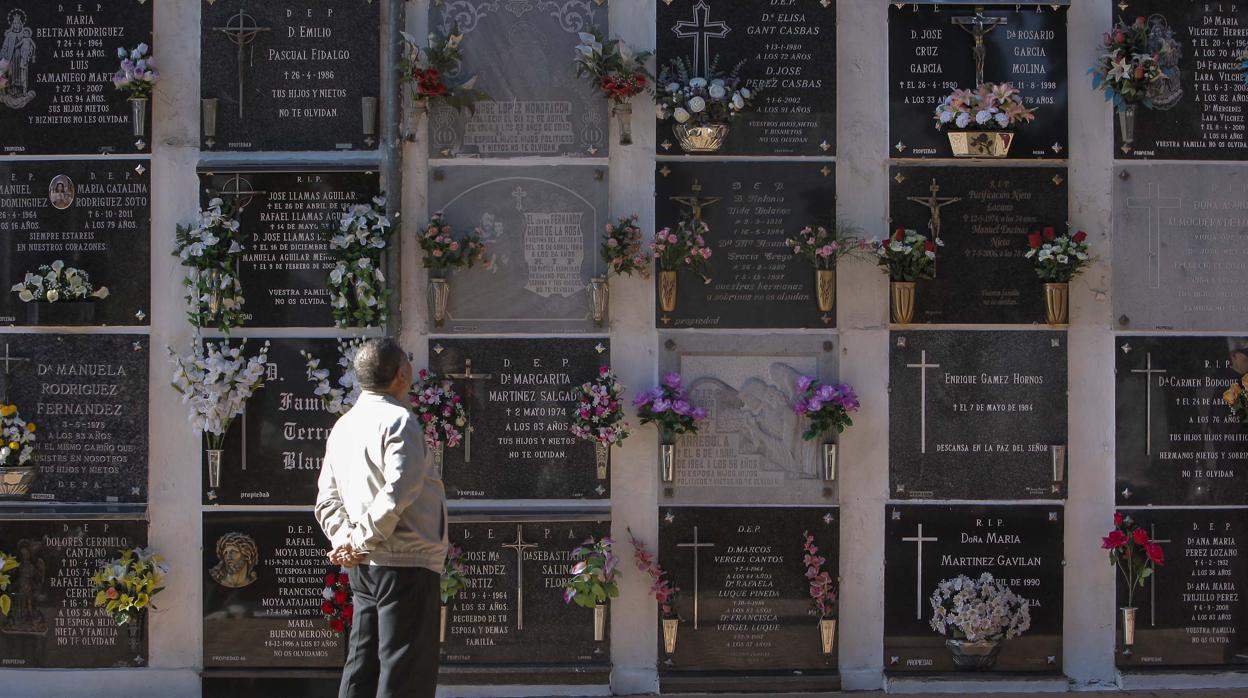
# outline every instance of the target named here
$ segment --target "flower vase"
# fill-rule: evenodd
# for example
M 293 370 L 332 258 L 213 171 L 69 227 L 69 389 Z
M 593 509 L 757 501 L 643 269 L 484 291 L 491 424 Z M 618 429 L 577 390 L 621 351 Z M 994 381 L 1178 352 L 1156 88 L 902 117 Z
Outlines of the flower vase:
M 823 444 L 823 479 L 827 482 L 832 482 L 836 480 L 837 472 L 838 450 L 838 444 L 832 442 Z
M 835 304 L 836 292 L 836 270 L 817 269 L 815 273 L 815 280 L 816 298 L 819 310 L 825 313 L 831 312 Z
M 606 614 L 607 606 L 604 604 L 597 604 L 594 608 L 594 642 L 602 642 L 605 640 Z
M 675 654 L 679 625 L 679 618 L 662 618 L 662 624 L 663 640 L 665 653 L 669 656 Z
M 913 322 L 916 292 L 916 282 L 892 281 L 890 285 L 892 305 L 892 318 L 894 323 L 904 325 Z
M 1122 141 L 1122 152 L 1129 153 L 1133 148 L 1136 119 L 1138 109 L 1137 105 L 1129 104 L 1117 112 Z
M 130 98 L 129 100 L 132 112 L 132 131 L 135 138 L 144 138 L 146 133 L 146 121 L 148 98 Z
M 670 313 L 675 311 L 677 303 L 678 273 L 674 271 L 661 270 L 659 273 L 659 296 L 661 311 Z
M 997 641 L 988 641 L 970 642 L 965 640 L 950 639 L 945 642 L 951 653 L 954 665 L 960 670 L 971 671 L 990 669 L 995 665 L 996 659 L 1001 649 L 1001 643 Z
M 819 621 L 819 628 L 822 653 L 826 656 L 830 655 L 834 652 L 837 621 L 836 619 L 821 618 Z
M 723 146 L 730 129 L 728 123 L 712 123 L 703 125 L 676 124 L 672 129 L 683 152 L 694 154 L 712 154 L 718 152 Z
M 443 475 L 445 444 L 440 441 L 431 448 L 432 461 L 433 470 L 437 478 L 441 479 Z
M 444 271 L 431 271 L 430 275 L 428 292 L 429 314 L 435 326 L 441 327 L 446 317 L 450 290 L 449 282 Z
M 1133 655 L 1133 646 L 1135 643 L 1135 636 L 1137 608 L 1133 607 L 1124 607 L 1120 609 L 1122 617 L 1123 629 L 1123 655 L 1128 656 Z
M 608 476 L 608 469 L 610 457 L 610 447 L 600 442 L 595 442 L 595 458 L 597 475 L 597 479 L 602 480 L 606 480 Z
M 947 135 L 954 156 L 961 158 L 1004 158 L 1008 156 L 1014 137 L 1013 132 L 1003 131 L 948 131 Z
M 207 458 L 208 478 L 209 488 L 214 489 L 219 488 L 221 484 L 221 473 L 223 454 L 223 450 L 219 449 L 208 449 L 206 452 Z
M 24 497 L 28 495 L 35 479 L 37 474 L 37 469 L 32 466 L 21 466 L 17 467 L 0 467 L 0 498 L 17 497 Z
M 1049 325 L 1065 325 L 1068 321 L 1069 293 L 1069 283 L 1045 283 L 1046 318 Z
M 429 111 L 428 100 L 417 95 L 417 87 L 410 84 L 405 102 L 406 136 L 407 140 L 414 141 L 422 121 Z
M 93 324 L 95 303 L 91 301 L 59 301 L 55 302 L 33 301 L 26 304 L 28 325 L 53 326 L 87 326 Z
M 221 273 L 220 269 L 205 269 L 198 272 L 201 275 L 203 283 L 209 290 L 206 303 L 209 314 L 215 317 L 219 312 L 221 308 L 221 291 L 220 287 Z
M 141 611 L 138 615 L 125 624 L 128 646 L 130 652 L 138 653 L 141 650 L 143 642 L 143 634 L 146 618 L 146 614 Z
M 593 321 L 596 326 L 602 326 L 608 312 L 610 291 L 607 277 L 592 277 L 588 284 L 588 291 L 591 313 Z
M 619 144 L 624 146 L 633 145 L 631 125 L 632 113 L 632 107 L 630 102 L 616 102 L 612 104 L 612 114 L 616 119 L 619 129 Z
M 446 604 L 442 604 L 440 608 L 440 623 L 439 640 L 441 643 L 445 643 L 446 631 L 448 615 L 448 608 Z
M 663 483 L 670 483 L 674 482 L 675 459 L 675 447 L 676 435 L 666 429 L 661 429 L 660 433 L 661 437 L 660 451 L 661 471 L 661 479 Z

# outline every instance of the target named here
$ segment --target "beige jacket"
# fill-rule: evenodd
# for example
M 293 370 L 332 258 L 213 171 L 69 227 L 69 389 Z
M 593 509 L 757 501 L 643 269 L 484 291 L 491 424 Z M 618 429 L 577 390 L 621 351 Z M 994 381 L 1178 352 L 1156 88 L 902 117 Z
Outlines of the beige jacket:
M 350 411 L 338 419 L 330 434 L 320 475 L 315 515 L 334 548 L 346 544 L 368 553 L 366 564 L 393 567 L 423 567 L 441 574 L 447 549 L 447 518 L 444 485 L 433 469 L 432 456 L 425 448 L 422 429 L 409 407 L 391 396 L 365 390 Z

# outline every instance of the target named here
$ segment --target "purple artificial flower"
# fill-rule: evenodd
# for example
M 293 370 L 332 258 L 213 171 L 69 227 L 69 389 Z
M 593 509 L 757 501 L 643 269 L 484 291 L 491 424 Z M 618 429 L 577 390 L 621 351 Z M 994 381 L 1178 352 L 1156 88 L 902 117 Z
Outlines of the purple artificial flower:
M 692 407 L 686 400 L 677 400 L 672 403 L 672 409 L 676 414 L 684 416 L 690 414 Z
M 806 376 L 801 376 L 797 382 L 797 392 L 805 392 L 816 380 L 814 377 Z
M 680 374 L 676 372 L 670 372 L 663 377 L 663 385 L 669 388 L 675 389 L 679 389 L 682 383 L 682 379 Z
M 661 398 L 653 401 L 651 405 L 651 410 L 655 413 L 662 413 L 668 411 L 672 406 L 670 401 Z

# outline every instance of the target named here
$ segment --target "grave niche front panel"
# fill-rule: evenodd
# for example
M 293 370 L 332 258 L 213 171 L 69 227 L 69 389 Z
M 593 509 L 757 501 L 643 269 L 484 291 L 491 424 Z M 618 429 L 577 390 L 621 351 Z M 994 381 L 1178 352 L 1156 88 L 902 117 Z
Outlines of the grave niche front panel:
M 1248 288 L 1242 282 L 1241 273 L 1248 250 L 1248 220 L 1242 213 L 1248 199 L 1248 170 L 1237 166 L 1213 167 L 1191 164 L 1162 164 L 1151 166 L 1134 164 L 1117 167 L 1113 193 L 1113 314 L 1120 329 L 1235 330 L 1248 323 Z
M 1050 331 L 916 331 L 891 333 L 889 414 L 890 438 L 890 495 L 899 499 L 1061 499 L 1065 493 L 1067 424 L 1067 350 L 1065 333 Z
M 1122 159 L 1241 160 L 1248 156 L 1248 128 L 1243 97 L 1244 84 L 1238 57 L 1243 50 L 1245 31 L 1248 27 L 1248 7 L 1238 3 L 1213 3 L 1195 0 L 1122 0 L 1114 3 L 1114 16 L 1131 22 L 1142 16 L 1148 25 L 1149 47 L 1168 74 L 1148 91 L 1153 108 L 1138 107 L 1133 133 L 1124 132 L 1119 117 L 1115 117 L 1114 157 Z M 1131 143 L 1125 142 L 1128 135 L 1134 136 Z
M 1120 668 L 1171 666 L 1245 666 L 1248 662 L 1248 607 L 1243 596 L 1244 580 L 1248 578 L 1248 560 L 1242 554 L 1248 535 L 1248 509 L 1150 509 L 1127 511 L 1165 551 L 1165 562 L 1134 594 L 1133 603 L 1137 608 L 1135 643 L 1129 654 L 1123 652 L 1121 613 L 1118 622 L 1116 662 Z M 1125 581 L 1117 573 L 1118 607 L 1127 606 Z
M 660 680 L 703 673 L 770 672 L 835 675 L 837 653 L 823 654 L 818 620 L 810 595 L 803 548 L 806 533 L 813 535 L 821 557 L 827 558 L 822 570 L 838 580 L 839 546 L 839 518 L 837 508 L 701 507 L 661 507 L 659 558 L 672 584 L 679 588 L 675 608 L 681 619 L 675 653 L 667 656 L 659 633 Z
M 430 4 L 429 29 L 445 37 L 457 28 L 464 36 L 461 48 L 464 59 L 458 80 L 476 76 L 475 88 L 486 92 L 491 99 L 479 102 L 471 112 L 459 111 L 444 105 L 432 106 L 429 117 L 431 157 L 606 156 L 608 151 L 608 101 L 584 79 L 577 78 L 573 60 L 580 33 L 596 27 L 609 37 L 608 9 L 605 3 L 544 0 L 459 0 Z
M 607 339 L 447 339 L 430 340 L 429 370 L 451 380 L 466 404 L 470 423 L 462 446 L 445 449 L 443 478 L 450 499 L 608 499 L 610 479 L 597 480 L 594 444 L 574 438 L 569 429 L 577 400 L 576 389 L 596 376 L 600 367 L 609 365 L 611 353 Z
M 440 645 L 443 666 L 494 664 L 604 664 L 610 661 L 610 642 L 594 642 L 593 610 L 563 602 L 563 583 L 572 576 L 569 569 L 577 562 L 570 554 L 588 538 L 609 535 L 609 523 L 600 521 L 530 522 L 476 522 L 452 523 L 449 529 L 450 542 L 462 548 L 468 577 L 468 587 L 447 604 L 446 640 Z
M 330 545 L 310 511 L 267 512 L 211 511 L 203 513 L 202 601 L 203 605 L 203 666 L 208 669 L 305 668 L 340 668 L 345 658 L 345 639 L 331 630 L 320 609 L 326 574 L 332 570 L 326 558 Z
M 24 521 L 6 520 L 0 527 L 0 551 L 17 558 L 19 566 L 7 573 L 10 579 L 7 592 L 12 604 L 8 614 L 0 617 L 0 666 L 7 668 L 92 668 L 137 667 L 146 665 L 148 653 L 146 628 L 119 628 L 110 615 L 94 607 L 94 592 L 90 577 L 122 549 L 146 546 L 148 523 L 141 521 Z
M 718 71 L 727 72 L 743 60 L 741 75 L 745 85 L 759 92 L 752 109 L 734 121 L 722 155 L 782 155 L 835 156 L 836 140 L 836 4 L 817 0 L 798 0 L 782 3 L 747 3 L 731 0 L 677 0 L 657 5 L 657 64 L 659 68 L 680 57 L 699 75 L 706 75 L 706 65 L 718 57 Z M 673 122 L 659 122 L 656 139 L 660 155 L 673 155 L 682 153 L 671 130 Z
M 380 109 L 380 3 L 369 0 L 287 0 L 255 2 L 244 0 L 205 0 L 201 4 L 201 149 L 231 151 L 303 151 L 370 150 L 376 148 L 382 115 Z
M 609 219 L 609 187 L 606 167 L 586 166 L 438 167 L 430 184 L 430 210 L 443 212 L 456 237 L 479 229 L 491 263 L 449 273 L 451 288 L 444 325 L 434 331 L 457 333 L 482 332 L 592 332 L 598 329 L 593 323 L 587 287 L 591 278 L 607 276 L 600 254 L 601 235 Z M 637 283 L 618 276 L 613 283 Z
M 1168 337 L 1121 335 L 1117 338 L 1115 390 L 1116 402 L 1116 491 L 1119 505 L 1233 505 L 1243 503 L 1248 493 L 1248 472 L 1243 464 L 1248 452 L 1243 430 L 1224 401 L 1222 394 L 1248 372 L 1248 337 Z
M 224 504 L 312 505 L 317 499 L 317 481 L 325 452 L 326 440 L 338 416 L 327 411 L 321 397 L 315 394 L 317 386 L 307 379 L 307 362 L 300 352 L 306 352 L 320 361 L 319 368 L 330 370 L 329 382 L 332 388 L 342 388 L 338 382 L 344 370 L 338 363 L 342 355 L 338 341 L 330 339 L 272 339 L 268 355 L 266 382 L 248 401 L 245 413 L 236 421 L 227 435 L 218 485 L 214 487 L 209 478 L 206 460 L 203 470 L 204 504 Z M 242 354 L 252 356 L 260 351 L 263 340 L 250 338 Z
M 1067 231 L 1068 197 L 1068 173 L 1065 167 L 1023 167 L 1015 168 L 902 166 L 890 169 L 890 227 L 912 229 L 931 238 L 936 231 L 945 244 L 937 251 L 936 278 L 919 282 L 915 307 L 915 323 L 1030 324 L 1045 321 L 1044 284 L 1035 271 L 1034 261 L 1025 257 L 1028 248 L 1028 234 L 1050 226 L 1063 233 Z
M 0 89 L 0 153 L 28 155 L 95 154 L 130 154 L 150 152 L 151 102 L 134 105 L 111 82 L 120 65 L 117 49 L 132 50 L 141 43 L 152 44 L 153 3 L 142 0 L 92 0 L 88 2 L 52 2 L 48 0 L 11 0 L 0 5 L 0 16 L 4 21 L 0 57 L 8 62 L 8 85 Z M 146 128 L 136 134 L 135 111 L 143 114 Z M 164 47 L 156 46 L 155 55 L 159 57 Z
M 886 671 L 927 673 L 957 671 L 943 637 L 929 626 L 934 613 L 929 600 L 941 582 L 962 575 L 977 579 L 986 572 L 1007 585 L 1030 604 L 1031 628 L 1019 637 L 1005 641 L 992 672 L 1061 672 L 1062 662 L 1063 596 L 1063 509 L 1059 506 L 1012 505 L 974 506 L 891 505 L 886 507 L 884 664 Z
M 831 225 L 834 216 L 835 180 L 833 163 L 743 162 L 665 162 L 656 171 L 656 227 L 674 229 L 682 219 L 690 216 L 695 205 L 708 227 L 707 244 L 711 249 L 709 284 L 689 271 L 679 271 L 676 309 L 665 313 L 656 299 L 657 326 L 661 328 L 835 328 L 835 310 L 821 311 L 816 298 L 816 275 L 812 264 L 797 256 L 785 242 L 807 225 Z M 657 296 L 661 281 L 654 281 Z
M 0 384 L 9 403 L 17 406 L 23 419 L 36 425 L 33 463 L 35 474 L 28 493 L 0 496 L 0 502 L 16 500 L 76 503 L 128 503 L 148 501 L 148 397 L 149 339 L 139 335 L 98 335 L 7 334 L 2 341 L 0 362 L 8 367 L 8 373 L 0 373 Z
M 251 172 L 201 172 L 201 205 L 206 206 L 212 198 L 222 198 L 225 210 L 233 207 L 245 237 L 245 249 L 239 270 L 245 301 L 244 324 L 249 327 L 329 327 L 334 325 L 327 287 L 328 274 L 334 265 L 329 253 L 329 234 L 338 231 L 342 213 L 351 206 L 369 202 L 381 192 L 377 173 L 360 171 L 304 172 Z
M 1034 122 L 1018 125 L 1009 157 L 1014 159 L 1037 158 L 1066 158 L 1069 148 L 1067 111 L 1068 107 L 1067 8 L 1044 5 L 977 7 L 974 3 L 956 4 L 889 3 L 889 128 L 890 156 L 898 158 L 952 157 L 946 132 L 935 129 L 934 108 L 956 89 L 976 89 L 978 72 L 976 44 L 982 41 L 983 82 L 1008 83 L 1019 89 L 1028 108 L 1037 108 Z
M 112 325 L 139 326 L 150 324 L 150 248 L 151 214 L 149 162 L 142 160 L 96 160 L 22 161 L 0 161 L 0 251 L 0 324 L 30 326 L 77 325 Z M 24 280 L 27 273 L 39 274 L 39 267 L 59 262 L 85 272 L 94 288 L 108 288 L 106 298 L 68 303 L 24 302 L 11 288 Z

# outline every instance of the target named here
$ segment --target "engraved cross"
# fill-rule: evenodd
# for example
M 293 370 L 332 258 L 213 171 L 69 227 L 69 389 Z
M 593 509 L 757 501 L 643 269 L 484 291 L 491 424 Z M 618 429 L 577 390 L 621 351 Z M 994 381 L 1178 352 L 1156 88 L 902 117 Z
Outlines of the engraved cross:
M 926 430 L 927 386 L 926 371 L 930 368 L 940 368 L 939 364 L 928 363 L 925 349 L 921 353 L 921 361 L 917 364 L 907 364 L 906 368 L 916 368 L 921 370 L 921 398 L 920 407 L 921 413 L 920 417 L 921 437 L 921 453 L 926 454 Z
M 916 584 L 916 620 L 922 620 L 923 614 L 923 545 L 926 542 L 937 542 L 939 539 L 935 537 L 924 537 L 923 532 L 923 524 L 919 523 L 916 536 L 901 538 L 903 542 L 917 543 L 916 559 L 917 561 Z
M 1148 183 L 1148 197 L 1128 197 L 1127 202 L 1127 209 L 1144 209 L 1148 211 L 1148 248 L 1149 266 L 1151 279 L 1150 288 L 1157 289 L 1161 288 L 1160 274 L 1161 270 L 1161 221 L 1162 211 L 1166 209 L 1177 209 L 1182 207 L 1182 199 L 1177 197 L 1162 197 L 1161 192 L 1161 185 L 1157 183 Z
M 524 629 L 523 618 L 524 587 L 523 582 L 523 566 L 524 556 L 527 549 L 539 547 L 536 543 L 526 542 L 523 537 L 523 524 L 516 524 L 517 538 L 513 543 L 504 543 L 502 547 L 514 549 L 517 555 L 517 596 L 516 607 L 517 611 L 516 626 L 517 631 Z
M 1154 369 L 1151 360 L 1151 351 L 1147 355 L 1146 369 L 1133 369 L 1130 373 L 1143 374 L 1146 379 L 1146 425 L 1147 430 L 1146 435 L 1146 455 L 1151 455 L 1152 429 L 1152 415 L 1151 390 L 1153 375 L 1158 375 L 1167 373 L 1167 371 L 1162 369 Z
M 701 75 L 701 69 L 709 70 L 710 64 L 709 38 L 725 38 L 731 30 L 725 22 L 719 21 L 713 22 L 709 21 L 710 7 L 705 0 L 700 0 L 693 8 L 693 21 L 679 21 L 671 29 L 678 38 L 693 38 L 693 75 Z
M 689 543 L 678 543 L 675 547 L 682 548 L 688 548 L 692 550 L 693 554 L 693 566 L 694 574 L 693 585 L 694 621 L 693 628 L 696 630 L 699 626 L 699 567 L 700 549 L 713 547 L 716 544 L 708 542 L 699 542 L 699 535 L 698 526 L 693 526 L 693 541 Z

